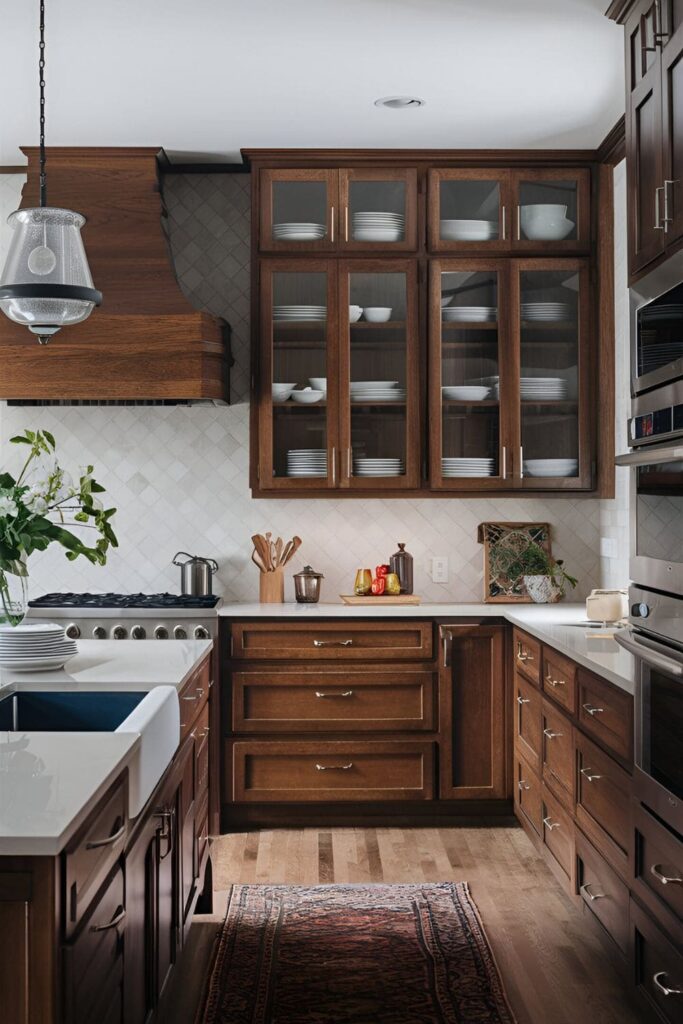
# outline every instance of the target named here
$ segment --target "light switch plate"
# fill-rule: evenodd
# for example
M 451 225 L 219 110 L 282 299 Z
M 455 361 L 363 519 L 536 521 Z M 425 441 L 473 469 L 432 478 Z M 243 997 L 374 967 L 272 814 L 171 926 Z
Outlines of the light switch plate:
M 449 573 L 449 561 L 447 556 L 432 557 L 431 564 L 431 578 L 434 583 L 448 583 Z

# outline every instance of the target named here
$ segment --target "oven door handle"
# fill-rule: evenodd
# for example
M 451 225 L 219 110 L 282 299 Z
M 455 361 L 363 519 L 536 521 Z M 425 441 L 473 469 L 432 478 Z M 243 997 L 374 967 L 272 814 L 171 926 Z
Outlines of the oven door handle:
M 641 659 L 652 667 L 678 678 L 683 677 L 683 664 L 662 653 L 654 646 L 654 642 L 650 641 L 646 644 L 632 640 L 626 631 L 621 631 L 614 634 L 614 638 L 618 644 L 634 656 Z
M 617 466 L 624 466 L 629 467 L 647 465 L 654 465 L 662 463 L 671 462 L 683 459 L 683 447 L 679 446 L 668 446 L 670 447 L 653 448 L 631 452 L 617 456 L 614 461 Z

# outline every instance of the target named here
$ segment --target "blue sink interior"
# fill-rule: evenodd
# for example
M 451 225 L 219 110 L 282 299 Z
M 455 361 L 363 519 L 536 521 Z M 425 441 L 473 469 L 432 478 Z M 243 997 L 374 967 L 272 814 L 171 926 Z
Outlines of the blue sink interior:
M 146 692 L 65 692 L 61 691 L 35 692 L 20 691 L 0 700 L 0 730 L 44 731 L 103 732 L 115 731 L 145 696 Z

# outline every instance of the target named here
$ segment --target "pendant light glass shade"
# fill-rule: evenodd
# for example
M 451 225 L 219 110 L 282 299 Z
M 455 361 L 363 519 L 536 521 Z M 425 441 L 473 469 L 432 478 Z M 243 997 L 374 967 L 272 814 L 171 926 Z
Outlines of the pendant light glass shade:
M 41 207 L 18 210 L 10 215 L 7 222 L 14 230 L 0 284 L 0 308 L 8 318 L 28 328 L 44 343 L 62 327 L 84 321 L 101 301 L 102 295 L 94 287 L 80 233 L 86 219 L 81 215 L 66 209 Z

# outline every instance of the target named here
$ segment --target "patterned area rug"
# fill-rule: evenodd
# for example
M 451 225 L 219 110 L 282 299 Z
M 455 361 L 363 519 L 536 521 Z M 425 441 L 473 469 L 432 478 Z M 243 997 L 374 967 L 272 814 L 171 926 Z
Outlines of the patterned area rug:
M 422 885 L 326 885 L 311 887 L 256 885 L 236 885 L 232 891 L 227 916 L 218 942 L 205 1005 L 197 1020 L 206 1024 L 515 1024 L 490 948 L 466 882 Z

